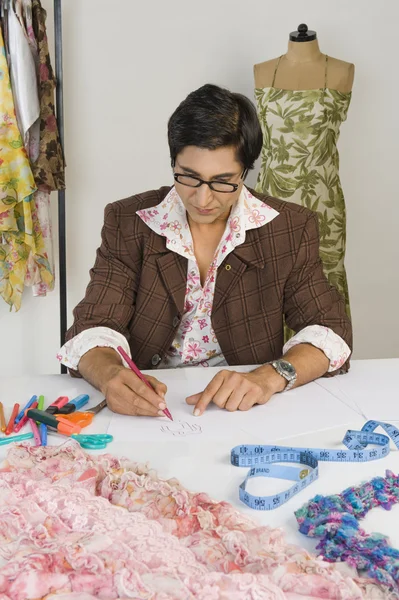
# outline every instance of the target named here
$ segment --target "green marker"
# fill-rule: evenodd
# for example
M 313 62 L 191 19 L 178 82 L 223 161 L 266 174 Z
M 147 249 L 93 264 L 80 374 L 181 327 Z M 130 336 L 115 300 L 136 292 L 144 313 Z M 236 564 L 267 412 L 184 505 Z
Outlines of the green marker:
M 44 396 L 42 395 L 40 395 L 38 400 L 38 404 L 37 409 L 43 411 L 44 409 Z M 40 423 L 39 420 L 38 422 L 37 420 L 36 422 L 39 427 Z

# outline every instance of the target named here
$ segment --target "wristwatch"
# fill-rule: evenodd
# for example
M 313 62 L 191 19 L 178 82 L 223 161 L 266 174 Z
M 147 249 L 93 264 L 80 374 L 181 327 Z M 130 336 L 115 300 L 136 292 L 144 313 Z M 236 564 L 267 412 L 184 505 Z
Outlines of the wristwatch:
M 293 365 L 289 362 L 280 358 L 279 360 L 273 361 L 269 363 L 274 367 L 278 374 L 285 378 L 288 383 L 283 391 L 288 391 L 293 387 L 295 383 L 297 378 L 297 374 L 295 369 Z

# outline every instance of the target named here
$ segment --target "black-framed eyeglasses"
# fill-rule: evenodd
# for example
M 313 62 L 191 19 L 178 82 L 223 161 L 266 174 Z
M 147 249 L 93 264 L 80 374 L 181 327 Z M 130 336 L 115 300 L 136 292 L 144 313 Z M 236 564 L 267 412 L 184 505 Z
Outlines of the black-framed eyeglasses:
M 174 180 L 179 183 L 186 186 L 194 188 L 199 188 L 204 184 L 208 185 L 211 190 L 216 192 L 223 193 L 231 193 L 237 191 L 239 184 L 235 184 L 216 180 L 210 181 L 206 181 L 194 176 L 178 173 L 174 173 Z M 245 179 L 248 171 L 246 168 L 240 176 L 241 179 Z

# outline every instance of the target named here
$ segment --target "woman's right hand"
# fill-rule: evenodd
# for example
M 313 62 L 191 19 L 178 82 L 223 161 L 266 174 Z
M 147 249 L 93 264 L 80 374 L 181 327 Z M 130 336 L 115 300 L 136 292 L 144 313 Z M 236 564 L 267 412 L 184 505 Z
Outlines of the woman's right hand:
M 80 375 L 95 387 L 100 390 L 106 399 L 108 407 L 113 411 L 117 413 L 136 416 L 164 416 L 162 410 L 167 407 L 164 399 L 167 389 L 166 385 L 151 376 L 146 376 L 153 389 L 150 388 L 136 376 L 134 372 L 122 365 L 121 358 L 118 352 L 112 348 L 106 347 L 95 347 L 87 352 L 81 357 L 78 367 Z
M 102 391 L 107 401 L 107 406 L 114 412 L 134 416 L 164 416 L 163 410 L 166 408 L 166 403 L 164 398 L 167 391 L 167 386 L 154 377 L 146 375 L 146 378 L 154 389 L 151 389 L 131 370 L 122 366 L 115 367 L 108 380 L 102 387 Z

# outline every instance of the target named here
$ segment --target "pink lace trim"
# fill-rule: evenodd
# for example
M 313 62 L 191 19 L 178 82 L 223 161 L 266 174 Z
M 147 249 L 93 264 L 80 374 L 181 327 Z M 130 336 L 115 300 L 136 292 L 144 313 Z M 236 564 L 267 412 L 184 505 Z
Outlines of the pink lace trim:
M 216 502 L 203 493 L 192 493 L 183 488 L 177 480 L 162 480 L 148 467 L 109 455 L 89 456 L 74 442 L 70 440 L 58 447 L 39 448 L 21 445 L 11 448 L 5 465 L 0 471 L 0 556 L 6 561 L 0 568 L 0 600 L 23 600 L 60 597 L 64 600 L 80 600 L 128 598 L 143 600 L 214 600 L 243 599 L 297 600 L 307 598 L 339 600 L 360 600 L 367 589 L 378 590 L 366 580 L 355 580 L 340 573 L 336 567 L 312 556 L 304 550 L 285 543 L 281 531 L 257 525 L 225 502 Z

